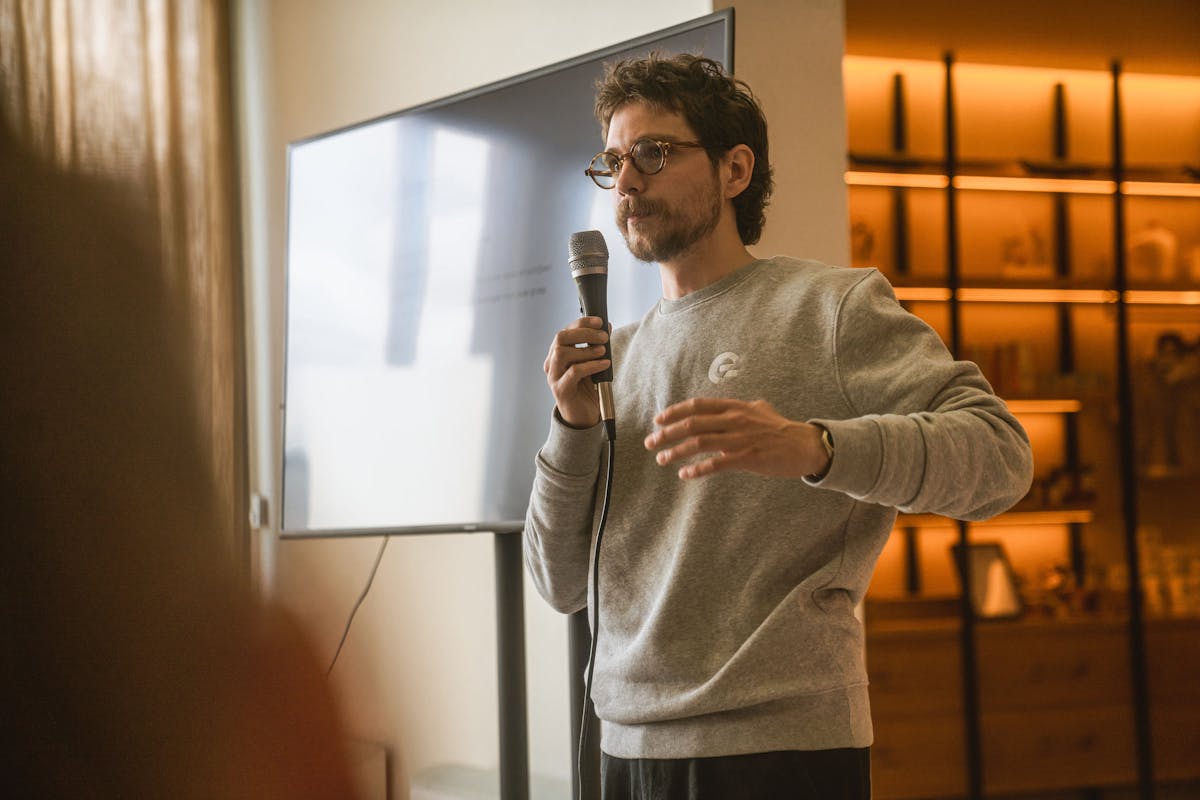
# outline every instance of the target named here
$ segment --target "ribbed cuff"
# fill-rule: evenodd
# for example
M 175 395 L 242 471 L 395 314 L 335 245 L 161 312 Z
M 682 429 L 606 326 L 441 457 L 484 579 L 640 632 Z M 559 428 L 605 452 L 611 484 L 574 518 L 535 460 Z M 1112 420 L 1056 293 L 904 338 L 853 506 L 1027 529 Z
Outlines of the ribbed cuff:
M 594 473 L 598 461 L 601 456 L 604 440 L 603 427 L 600 423 L 585 429 L 575 428 L 565 423 L 555 408 L 552 417 L 552 421 L 548 437 L 540 452 L 541 459 L 549 466 L 563 474 L 582 476 Z

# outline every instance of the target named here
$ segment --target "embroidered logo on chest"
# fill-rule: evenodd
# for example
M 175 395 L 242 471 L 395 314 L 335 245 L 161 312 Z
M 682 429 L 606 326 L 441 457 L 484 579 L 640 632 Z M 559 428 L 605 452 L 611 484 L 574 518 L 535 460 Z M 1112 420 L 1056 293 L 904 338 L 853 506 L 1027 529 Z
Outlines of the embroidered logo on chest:
M 737 366 L 741 358 L 738 354 L 731 352 L 724 352 L 717 356 L 711 364 L 708 373 L 708 378 L 712 383 L 717 385 L 737 377 L 739 373 Z

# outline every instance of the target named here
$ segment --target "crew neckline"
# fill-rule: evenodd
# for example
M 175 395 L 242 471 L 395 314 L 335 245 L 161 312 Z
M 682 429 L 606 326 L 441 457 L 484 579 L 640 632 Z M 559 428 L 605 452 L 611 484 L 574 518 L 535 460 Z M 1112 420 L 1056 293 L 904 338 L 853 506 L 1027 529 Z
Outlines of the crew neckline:
M 734 288 L 749 277 L 768 261 L 768 259 L 757 259 L 725 276 L 716 282 L 675 300 L 660 298 L 658 306 L 658 313 L 663 316 L 680 312 L 712 299 Z

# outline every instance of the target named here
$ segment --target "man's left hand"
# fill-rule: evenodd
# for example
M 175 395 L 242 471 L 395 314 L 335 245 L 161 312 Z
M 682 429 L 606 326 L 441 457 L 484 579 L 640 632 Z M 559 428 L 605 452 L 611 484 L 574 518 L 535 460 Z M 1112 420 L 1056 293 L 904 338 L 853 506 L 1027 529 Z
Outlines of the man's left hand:
M 760 400 L 751 402 L 716 398 L 693 398 L 668 407 L 653 418 L 658 429 L 644 440 L 647 450 L 657 450 L 656 463 L 666 466 L 697 455 L 708 455 L 679 468 L 680 479 L 692 479 L 727 470 L 747 471 L 767 476 L 797 478 L 823 471 L 829 462 L 821 440 L 821 428 L 812 424 L 790 420 L 778 413 L 770 403 Z

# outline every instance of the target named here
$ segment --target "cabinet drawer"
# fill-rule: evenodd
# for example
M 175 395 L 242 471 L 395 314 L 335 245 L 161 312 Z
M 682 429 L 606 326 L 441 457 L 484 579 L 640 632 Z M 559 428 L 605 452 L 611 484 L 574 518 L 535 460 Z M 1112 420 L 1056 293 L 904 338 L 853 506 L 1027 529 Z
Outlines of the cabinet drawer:
M 1153 620 L 1147 625 L 1146 642 L 1148 674 L 1152 708 L 1183 703 L 1200 707 L 1200 619 Z
M 1064 624 L 1043 627 L 979 628 L 979 666 L 981 707 L 984 712 L 1028 709 L 1033 712 L 1051 708 L 1123 705 L 1131 703 L 1131 683 L 1127 634 L 1121 627 L 1077 626 Z
M 984 785 L 989 793 L 1063 789 L 1134 782 L 1136 776 L 1133 709 L 1122 705 L 1103 708 L 1082 708 L 1059 711 L 986 713 L 982 716 Z
M 913 800 L 917 798 L 960 797 L 965 793 L 967 785 L 964 737 L 964 723 L 960 715 L 930 714 L 923 717 L 879 717 L 874 722 L 875 739 L 872 748 L 872 794 L 875 800 Z
M 1159 781 L 1194 779 L 1200 777 L 1200 705 L 1161 704 L 1151 706 L 1152 749 L 1155 775 Z
M 881 635 L 867 635 L 867 666 L 870 684 L 870 698 L 873 715 L 877 717 L 915 715 L 962 713 L 962 670 L 957 630 L 948 629 L 934 632 L 925 631 L 907 636 Z

